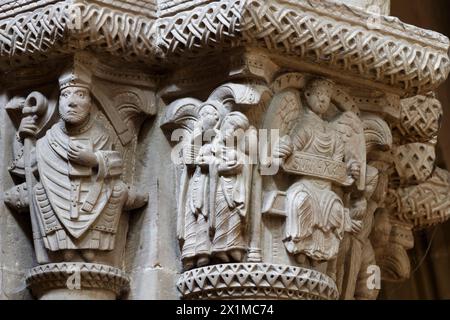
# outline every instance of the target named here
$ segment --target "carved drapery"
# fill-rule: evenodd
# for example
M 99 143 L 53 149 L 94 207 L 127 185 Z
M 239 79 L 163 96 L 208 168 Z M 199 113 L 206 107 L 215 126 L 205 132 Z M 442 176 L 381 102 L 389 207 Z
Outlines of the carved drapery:
M 448 39 L 443 35 L 411 26 L 387 15 L 390 7 L 384 1 L 202 0 L 157 1 L 25 0 L 0 4 L 0 68 L 4 88 L 5 132 L 9 132 L 7 151 L 11 181 L 5 188 L 4 201 L 12 211 L 30 218 L 36 262 L 27 273 L 26 283 L 37 297 L 49 299 L 70 294 L 66 287 L 78 271 L 81 297 L 89 298 L 93 289 L 102 298 L 116 298 L 131 290 L 134 298 L 142 292 L 130 285 L 130 276 L 149 267 L 141 262 L 151 260 L 152 266 L 183 299 L 260 298 L 295 299 L 376 299 L 379 288 L 375 285 L 380 267 L 383 280 L 401 281 L 410 275 L 407 251 L 414 246 L 412 231 L 446 221 L 450 215 L 448 197 L 450 186 L 448 172 L 435 166 L 437 135 L 443 110 L 433 92 L 449 75 Z M 148 216 L 135 218 L 128 233 L 128 211 L 141 208 Z M 145 252 L 147 232 L 157 240 L 152 252 Z M 149 180 L 142 183 L 139 174 Z M 134 270 L 129 275 L 124 266 Z
M 129 292 L 129 277 L 122 270 L 124 248 L 128 222 L 127 212 L 146 205 L 149 196 L 135 184 L 137 137 L 144 119 L 155 112 L 154 84 L 144 75 L 109 67 L 90 54 L 82 52 L 73 56 L 70 62 L 53 71 L 57 81 L 43 87 L 36 84 L 39 89 L 23 97 L 15 97 L 6 104 L 5 108 L 17 130 L 13 147 L 14 158 L 7 169 L 18 184 L 5 192 L 4 201 L 12 211 L 19 211 L 30 216 L 37 266 L 31 269 L 26 276 L 26 282 L 36 296 L 42 299 L 64 297 L 57 290 L 66 289 L 71 281 L 81 289 L 98 291 L 98 297 L 117 297 Z M 79 277 L 78 283 L 72 277 Z

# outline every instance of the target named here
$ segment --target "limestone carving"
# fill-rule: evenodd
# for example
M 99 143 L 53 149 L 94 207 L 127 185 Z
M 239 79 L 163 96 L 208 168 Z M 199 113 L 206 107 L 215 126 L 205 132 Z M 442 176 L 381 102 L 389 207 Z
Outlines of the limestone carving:
M 145 195 L 138 196 L 120 179 L 123 164 L 121 154 L 114 150 L 114 144 L 107 132 L 94 118 L 91 112 L 92 105 L 89 81 L 69 70 L 60 77 L 59 112 L 61 119 L 49 129 L 38 139 L 35 147 L 31 139 L 37 136 L 42 116 L 46 117 L 49 107 L 45 97 L 37 92 L 30 94 L 25 101 L 22 111 L 23 115 L 17 135 L 24 141 L 23 151 L 26 186 L 35 235 L 35 249 L 39 263 L 49 263 L 47 250 L 52 252 L 63 251 L 68 259 L 79 253 L 87 261 L 92 261 L 95 257 L 95 250 L 114 250 L 115 237 L 122 209 L 133 209 L 145 204 Z M 35 184 L 31 173 L 31 148 L 35 148 L 35 160 L 39 178 Z M 14 202 L 9 202 L 14 208 Z
M 211 224 L 213 233 L 212 248 L 212 254 L 223 262 L 235 261 L 242 262 L 247 249 L 247 244 L 244 235 L 245 227 L 249 209 L 250 191 L 252 168 L 244 145 L 243 136 L 250 126 L 248 119 L 244 114 L 234 111 L 226 115 L 222 121 L 219 132 L 212 143 L 211 149 L 200 152 L 200 163 L 204 163 L 205 157 L 213 156 L 212 163 L 208 163 L 210 170 L 211 191 L 216 195 L 212 209 Z M 240 131 L 241 136 L 237 136 L 239 145 L 234 148 L 230 145 L 235 136 Z
M 395 169 L 390 171 L 390 180 L 388 193 L 384 201 L 385 208 L 378 225 L 374 229 L 371 237 L 375 247 L 376 259 L 382 270 L 382 278 L 387 281 L 403 281 L 409 277 L 411 268 L 407 251 L 414 246 L 413 230 L 431 226 L 437 223 L 448 220 L 446 195 L 448 194 L 448 172 L 436 167 L 435 162 L 436 158 L 435 147 L 442 114 L 442 108 L 439 102 L 431 94 L 427 96 L 418 96 L 401 100 L 399 119 L 394 122 L 396 130 L 396 144 L 393 148 L 392 161 Z M 387 236 L 388 240 L 380 240 Z
M 443 113 L 441 104 L 436 98 L 423 96 L 416 96 L 411 98 L 401 100 L 401 110 L 400 121 L 398 124 L 398 128 L 401 134 L 407 142 L 430 142 L 435 143 L 440 125 L 440 121 Z
M 350 214 L 354 218 L 360 220 L 362 224 L 362 228 L 360 232 L 353 234 L 346 234 L 340 248 L 338 260 L 338 286 L 342 299 L 375 299 L 378 294 L 378 290 L 372 290 L 367 287 L 368 267 L 376 265 L 375 253 L 369 237 L 372 231 L 374 218 L 376 212 L 384 201 L 387 190 L 387 183 L 386 164 L 379 161 L 371 161 L 367 167 L 366 176 L 366 183 L 364 192 L 356 192 L 351 195 L 354 199 Z M 372 152 L 379 150 L 389 150 L 392 145 L 392 138 L 391 131 L 387 123 L 383 119 L 378 116 L 364 114 L 362 117 L 364 125 L 364 131 L 368 158 L 370 158 Z
M 71 262 L 104 263 L 113 267 L 118 266 L 125 243 L 121 239 L 117 245 L 116 237 L 120 230 L 127 230 L 121 217 L 124 211 L 134 210 L 145 205 L 148 197 L 145 191 L 138 191 L 133 184 L 133 159 L 129 156 L 136 144 L 134 137 L 142 120 L 135 120 L 134 112 L 140 112 L 134 104 L 139 97 L 131 91 L 123 91 L 111 97 L 104 97 L 101 93 L 101 81 L 97 79 L 95 91 L 92 87 L 92 76 L 82 65 L 82 60 L 75 59 L 75 63 L 59 76 L 59 97 L 47 99 L 42 93 L 34 91 L 25 98 L 14 98 L 5 106 L 12 120 L 19 122 L 14 145 L 14 159 L 9 169 L 12 175 L 23 181 L 5 193 L 5 201 L 12 210 L 29 212 L 33 231 L 34 247 L 38 264 L 42 265 L 59 262 Z M 110 125 L 94 103 L 94 93 L 112 120 Z M 122 112 L 126 106 L 124 122 L 119 118 L 114 118 L 114 112 Z M 31 283 L 36 293 L 46 291 L 38 288 L 41 284 Z M 110 110 L 116 107 L 120 110 Z
M 79 272 L 79 278 L 81 283 L 77 284 L 80 288 L 89 290 L 96 289 L 109 290 L 119 297 L 129 291 L 129 285 L 130 281 L 128 276 L 120 269 L 105 265 L 79 262 L 71 263 L 54 263 L 41 266 L 31 269 L 27 275 L 27 283 L 37 295 L 49 290 L 67 288 L 67 284 L 74 272 Z
M 368 287 L 373 269 L 379 266 L 384 281 L 404 281 L 412 272 L 407 252 L 414 246 L 413 232 L 450 219 L 450 173 L 436 166 L 438 132 L 443 112 L 434 92 L 450 73 L 449 38 L 405 23 L 389 15 L 390 0 L 3 0 L 0 5 L 0 102 L 5 112 L 0 113 L 0 166 L 11 174 L 1 176 L 0 193 L 4 193 L 4 204 L 0 205 L 0 280 L 0 299 L 9 295 L 4 287 L 22 287 L 22 295 L 44 299 L 90 298 L 171 299 L 377 299 L 379 287 Z M 11 281 L 8 267 L 17 273 Z
M 0 22 L 0 32 L 5 45 L 0 48 L 0 64 L 11 67 L 9 57 L 21 54 L 20 58 L 13 63 L 29 63 L 28 54 L 37 52 L 46 57 L 60 56 L 65 52 L 74 52 L 80 43 L 84 44 L 81 49 L 105 50 L 109 53 L 131 61 L 144 61 L 151 65 L 160 64 L 161 58 L 168 63 L 178 63 L 183 56 L 204 55 L 217 48 L 260 47 L 280 55 L 293 55 L 314 66 L 320 65 L 323 71 L 338 76 L 342 73 L 370 79 L 369 83 L 400 95 L 403 90 L 409 93 L 426 93 L 436 88 L 448 75 L 450 63 L 447 54 L 449 43 L 447 38 L 435 33 L 406 25 L 402 22 L 381 16 L 377 30 L 366 27 L 371 14 L 361 9 L 351 8 L 333 1 L 295 1 L 237 0 L 187 3 L 187 5 L 169 6 L 163 2 L 151 6 L 149 10 L 127 3 L 130 12 L 121 11 L 122 3 L 105 6 L 101 3 L 92 3 L 84 0 L 73 2 L 41 2 L 47 6 L 38 7 L 30 13 L 17 11 L 17 16 L 9 16 Z M 152 7 L 163 12 L 161 18 L 154 13 Z M 61 41 L 65 36 L 65 30 L 69 36 L 68 42 Z M 316 16 L 317 12 L 322 15 L 319 20 Z
M 395 147 L 394 152 L 394 161 L 397 172 L 399 175 L 401 184 L 412 184 L 424 182 L 430 177 L 434 169 L 436 156 L 434 147 L 432 144 L 416 143 L 411 143 Z
M 185 269 L 207 265 L 213 259 L 223 262 L 239 262 L 243 261 L 248 245 L 247 237 L 244 233 L 247 225 L 249 207 L 252 169 L 249 156 L 249 139 L 252 135 L 249 120 L 243 113 L 231 110 L 234 104 L 256 104 L 260 99 L 250 86 L 227 84 L 215 90 L 204 103 L 192 98 L 187 98 L 175 101 L 168 110 L 162 127 L 171 131 L 176 127 L 181 128 L 183 139 L 178 145 L 180 164 L 177 234 L 181 245 L 182 257 Z
M 441 223 L 449 219 L 449 208 L 450 202 L 448 198 L 448 192 L 450 184 L 448 172 L 439 168 L 436 168 L 431 178 L 425 182 L 420 184 L 394 190 L 390 190 L 390 198 L 389 207 L 398 219 L 405 222 L 412 223 L 415 228 L 423 228 L 432 226 L 438 223 Z
M 312 79 L 307 84 L 302 93 L 302 97 L 293 102 L 299 106 L 298 117 L 292 118 L 295 122 L 289 136 L 283 137 L 279 143 L 275 146 L 274 157 L 282 159 L 283 170 L 298 177 L 297 182 L 290 186 L 286 193 L 286 233 L 284 241 L 287 251 L 296 257 L 298 263 L 307 265 L 330 261 L 335 265 L 340 243 L 346 230 L 355 232 L 362 226 L 350 217 L 350 212 L 343 199 L 333 190 L 331 186 L 350 186 L 356 184 L 360 187 L 362 183 L 364 189 L 365 172 L 365 148 L 362 123 L 352 111 L 346 111 L 330 122 L 322 118 L 330 109 L 330 105 L 335 89 L 334 84 L 328 80 Z

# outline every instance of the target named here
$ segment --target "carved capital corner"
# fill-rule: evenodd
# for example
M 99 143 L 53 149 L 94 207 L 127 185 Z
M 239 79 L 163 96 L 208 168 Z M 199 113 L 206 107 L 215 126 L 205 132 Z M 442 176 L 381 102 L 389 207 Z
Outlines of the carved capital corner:
M 449 175 L 448 171 L 436 167 L 436 153 L 437 137 L 443 110 L 441 104 L 432 93 L 426 96 L 420 95 L 401 100 L 399 104 L 400 110 L 398 120 L 391 119 L 391 124 L 393 128 L 394 144 L 391 155 L 393 166 L 389 172 L 389 190 L 385 199 L 384 208 L 390 219 L 380 222 L 380 227 L 375 227 L 374 237 L 379 239 L 384 232 L 389 240 L 377 242 L 376 249 L 377 263 L 382 267 L 382 276 L 385 281 L 398 282 L 406 280 L 410 277 L 410 263 L 407 251 L 414 247 L 413 230 L 427 228 L 446 221 L 450 218 L 450 213 L 447 200 L 449 189 Z

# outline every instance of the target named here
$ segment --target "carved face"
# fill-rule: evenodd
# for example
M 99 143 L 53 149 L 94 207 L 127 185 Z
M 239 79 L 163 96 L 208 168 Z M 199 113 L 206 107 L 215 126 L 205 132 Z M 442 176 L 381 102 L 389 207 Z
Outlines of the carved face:
M 59 104 L 59 112 L 62 119 L 69 124 L 76 125 L 84 123 L 88 118 L 90 114 L 91 104 L 91 99 L 89 90 L 83 87 L 72 86 L 62 90 L 60 95 Z
M 323 114 L 328 110 L 331 100 L 332 93 L 329 87 L 320 83 L 316 83 L 305 90 L 305 97 L 308 104 L 312 111 L 319 115 Z
M 239 112 L 231 112 L 225 117 L 221 126 L 222 136 L 227 140 L 231 138 L 240 136 L 243 132 L 249 128 L 249 122 L 245 115 Z
M 235 131 L 237 128 L 235 124 L 230 121 L 224 121 L 224 122 L 222 125 L 221 129 L 223 133 L 223 135 L 225 139 L 229 139 L 231 138 L 235 135 Z
M 209 105 L 205 105 L 200 111 L 199 113 L 200 119 L 202 126 L 202 130 L 205 131 L 213 129 L 215 127 L 219 120 L 219 114 L 217 110 L 213 106 Z

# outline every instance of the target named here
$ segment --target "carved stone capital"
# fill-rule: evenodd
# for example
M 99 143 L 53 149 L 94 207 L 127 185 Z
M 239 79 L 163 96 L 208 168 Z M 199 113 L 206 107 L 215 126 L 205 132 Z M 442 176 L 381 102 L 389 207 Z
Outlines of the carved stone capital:
M 449 40 L 446 36 L 403 23 L 389 14 L 389 1 L 373 0 L 3 0 L 0 7 L 0 105 L 5 111 L 0 130 L 0 169 L 5 169 L 0 187 L 5 206 L 0 202 L 0 217 L 22 214 L 31 226 L 30 235 L 20 219 L 8 219 L 17 228 L 10 232 L 0 225 L 0 260 L 3 256 L 3 237 L 14 242 L 16 232 L 31 258 L 21 269 L 28 270 L 27 285 L 40 300 L 62 297 L 116 299 L 130 290 L 130 298 L 170 297 L 188 299 L 376 299 L 380 288 L 366 286 L 370 278 L 401 282 L 411 274 L 408 252 L 414 245 L 413 232 L 450 219 L 450 173 L 436 166 L 438 133 L 444 110 L 433 92 L 450 73 Z

